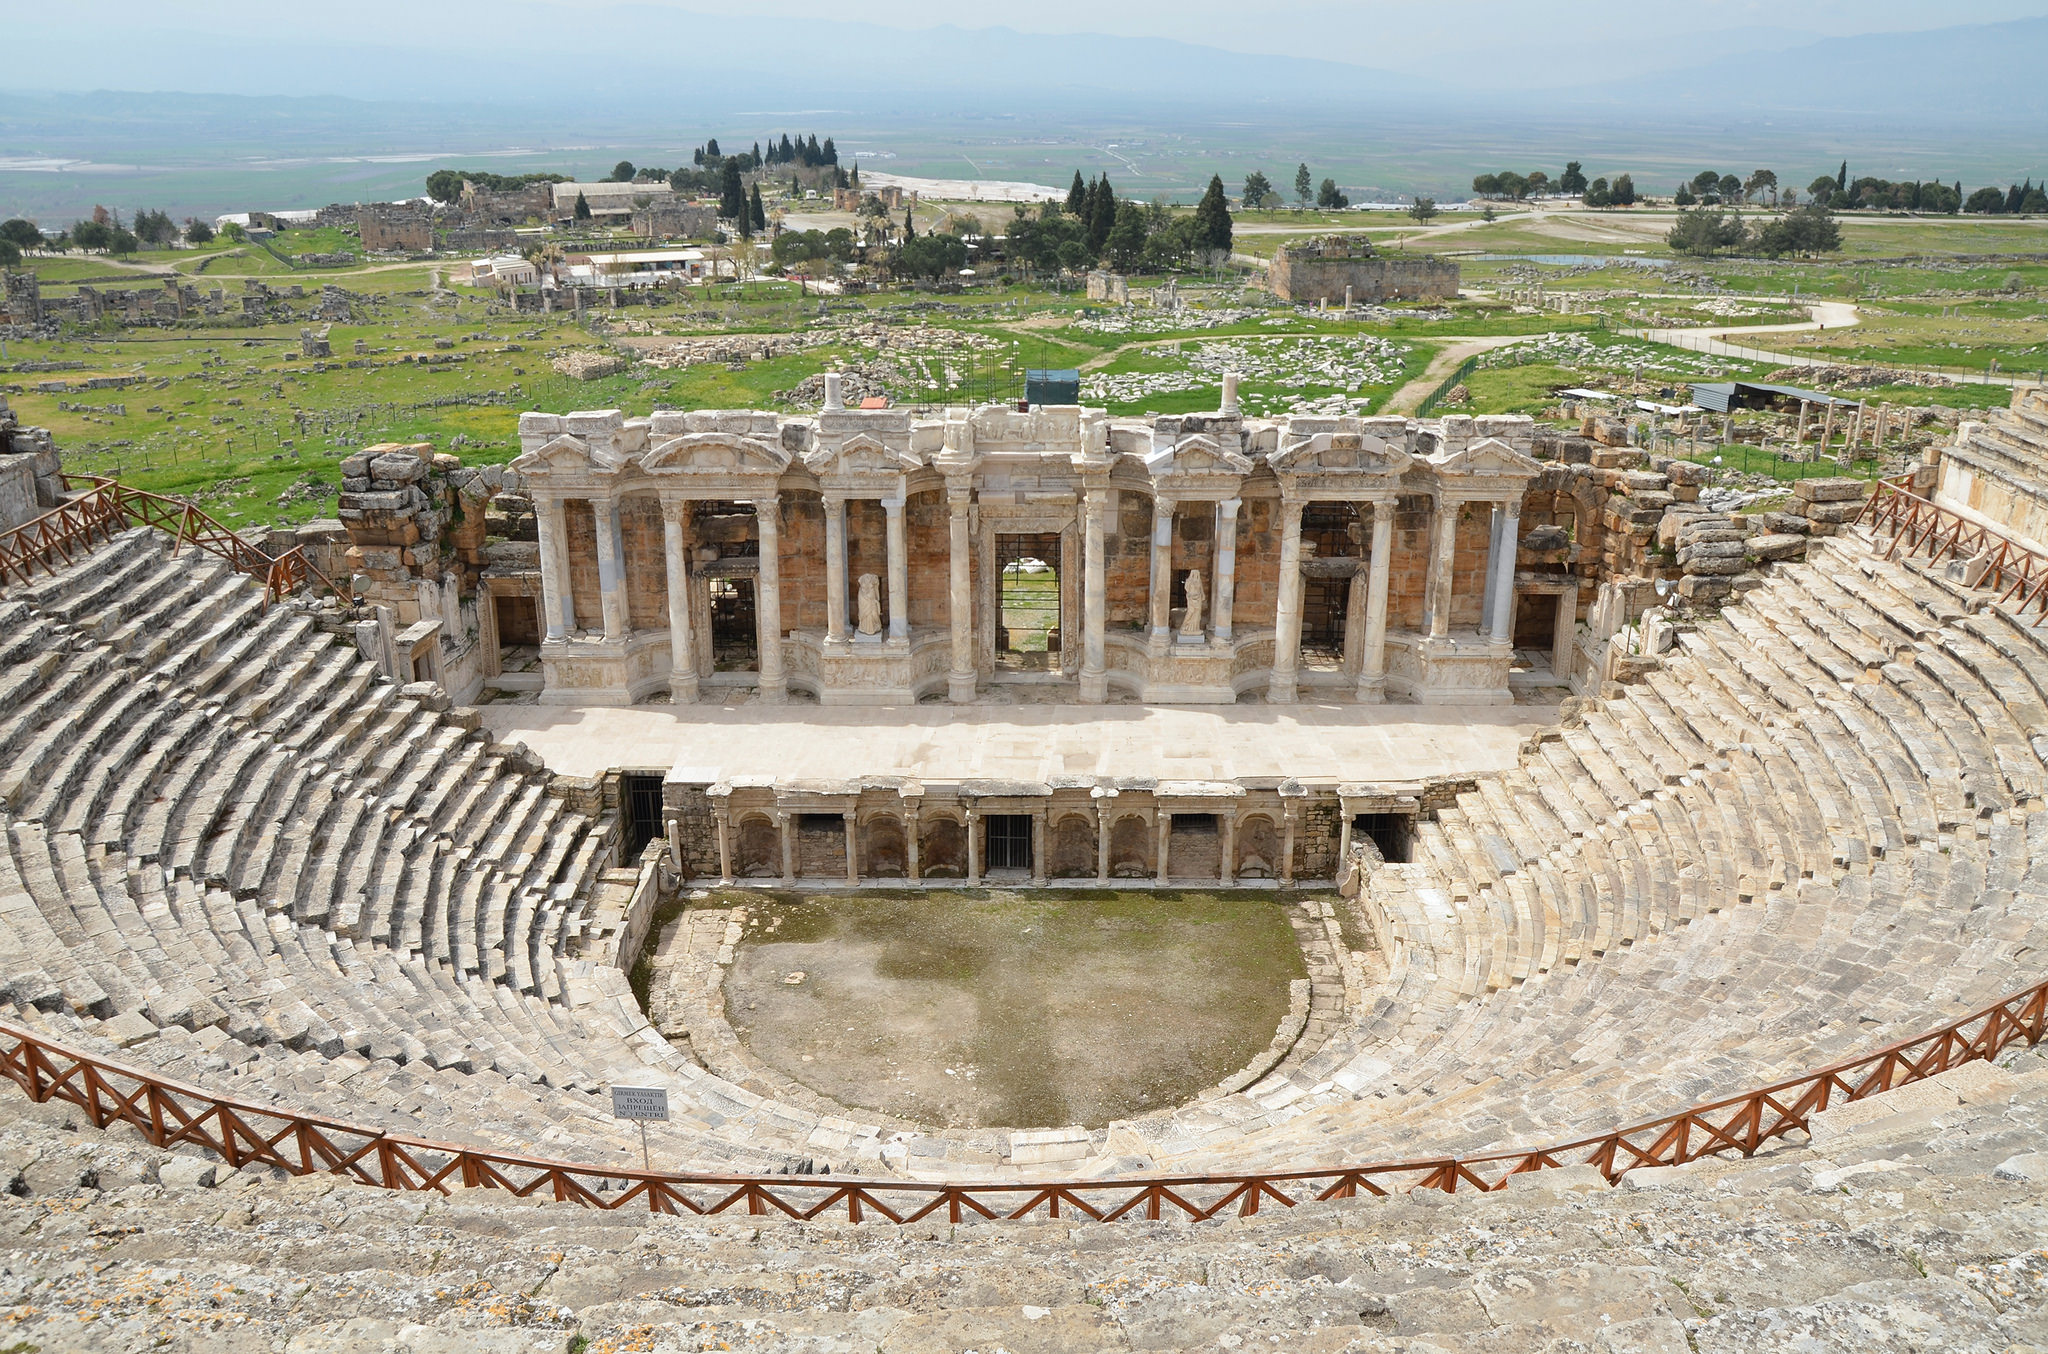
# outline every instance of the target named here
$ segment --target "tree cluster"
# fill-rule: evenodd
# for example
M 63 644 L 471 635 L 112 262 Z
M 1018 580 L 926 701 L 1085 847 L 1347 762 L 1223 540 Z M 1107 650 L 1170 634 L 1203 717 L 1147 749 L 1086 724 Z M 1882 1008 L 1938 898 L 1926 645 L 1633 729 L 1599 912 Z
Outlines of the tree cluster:
M 792 164 L 807 168 L 838 164 L 838 155 L 832 138 L 828 137 L 821 143 L 814 133 L 807 138 L 800 137 L 793 139 L 785 133 L 778 142 L 771 140 L 764 161 L 769 165 Z
M 1479 174 L 1472 181 L 1472 193 L 1478 197 L 1505 199 L 1519 201 L 1551 191 L 1552 182 L 1546 171 L 1536 170 L 1526 175 L 1513 171 Z M 1571 171 L 1577 171 L 1577 162 L 1572 162 Z
M 1117 199 L 1106 175 L 1088 184 L 1078 172 L 1065 204 L 1046 202 L 1034 213 L 1019 204 L 1007 230 L 1004 248 L 1012 262 L 1043 271 L 1081 271 L 1103 262 L 1119 270 L 1171 271 L 1230 250 L 1233 223 L 1220 176 L 1214 176 L 1192 215 L 1174 216 L 1163 200 L 1147 204 Z
M 1625 207 L 1634 205 L 1638 199 L 1631 174 L 1624 173 L 1617 176 L 1611 184 L 1604 176 L 1593 179 L 1582 192 L 1581 199 L 1584 205 L 1597 208 L 1618 206 Z
M 2033 185 L 2030 176 L 2024 184 L 2012 185 L 2002 193 L 1996 187 L 1987 187 L 1972 193 L 1964 209 L 1974 213 L 1991 214 L 2035 214 L 2048 212 L 2048 193 L 2044 193 L 2044 186 Z
M 425 189 L 428 196 L 439 202 L 452 202 L 459 199 L 465 180 L 484 190 L 503 193 L 515 192 L 536 183 L 553 183 L 569 181 L 569 176 L 555 173 L 535 173 L 516 175 L 503 175 L 481 171 L 442 169 L 429 174 L 425 181 Z
M 1829 207 L 1811 202 L 1803 208 L 1745 224 L 1740 212 L 1705 203 L 1682 210 L 1667 237 L 1667 245 L 1677 252 L 1704 258 L 1725 252 L 1747 252 L 1768 257 L 1809 256 L 1841 249 L 1840 230 Z
M 852 231 L 844 226 L 828 230 L 784 231 L 776 237 L 771 247 L 771 258 L 786 269 L 814 261 L 827 260 L 842 264 L 856 262 L 858 258 L 858 243 Z

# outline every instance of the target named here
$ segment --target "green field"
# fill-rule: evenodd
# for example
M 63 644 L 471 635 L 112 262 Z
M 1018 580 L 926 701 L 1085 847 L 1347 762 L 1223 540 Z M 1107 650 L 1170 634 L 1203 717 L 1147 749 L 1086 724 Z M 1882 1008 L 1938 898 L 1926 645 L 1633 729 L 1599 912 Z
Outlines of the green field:
M 1440 220 L 1425 232 L 1403 217 L 1282 210 L 1240 216 L 1240 240 L 1264 243 L 1347 224 L 1414 247 L 1456 245 L 1467 293 L 1455 302 L 1374 310 L 1359 318 L 1285 304 L 1262 289 L 1253 263 L 1177 280 L 1178 308 L 1169 305 L 1163 278 L 1135 277 L 1130 308 L 1087 302 L 1074 280 L 986 281 L 962 291 L 889 288 L 826 300 L 779 279 L 691 288 L 661 306 L 517 316 L 488 291 L 430 287 L 429 273 L 453 262 L 362 262 L 331 270 L 293 266 L 303 254 L 349 252 L 354 238 L 342 230 L 286 231 L 264 246 L 226 243 L 129 257 L 30 257 L 48 297 L 152 283 L 172 274 L 224 297 L 227 316 L 125 331 L 111 321 L 48 339 L 10 341 L 0 359 L 0 385 L 23 420 L 55 431 L 70 471 L 115 475 L 144 488 L 196 497 L 230 522 L 295 521 L 333 513 L 342 457 L 378 441 L 428 441 L 478 463 L 512 457 L 521 410 L 777 407 L 777 396 L 827 368 L 873 375 L 897 402 L 922 407 L 1017 398 L 1026 367 L 1080 368 L 1086 401 L 1122 416 L 1214 409 L 1223 371 L 1239 371 L 1246 412 L 1380 412 L 1406 387 L 1411 408 L 1433 358 L 1464 340 L 1519 338 L 1487 354 L 1465 383 L 1468 410 L 1556 415 L 1559 389 L 1588 385 L 1666 402 L 1683 401 L 1690 381 L 1762 375 L 1777 364 L 1741 362 L 1622 337 L 1620 330 L 1709 324 L 1721 328 L 1800 322 L 1814 300 L 1856 302 L 1860 324 L 1730 339 L 1776 352 L 1903 368 L 2032 373 L 2048 365 L 2048 223 L 1965 219 L 1844 221 L 1854 249 L 1892 252 L 1809 261 L 1673 260 L 1650 213 L 1553 213 L 1539 220 Z M 2004 385 L 1902 381 L 1858 392 L 1872 401 L 1982 409 L 2006 403 Z M 668 342 L 745 334 L 797 348 L 757 362 L 749 351 L 683 366 L 658 356 Z M 327 282 L 347 291 L 355 314 L 328 327 L 330 358 L 300 356 L 303 313 Z M 252 327 L 235 323 L 246 281 L 302 290 L 291 319 Z M 611 348 L 635 359 L 624 373 L 589 382 L 558 375 L 552 363 L 566 352 Z M 2039 242 L 2043 259 L 1980 259 L 1987 248 Z M 90 377 L 127 378 L 122 389 L 81 390 Z M 1537 285 L 1565 312 L 1525 303 Z M 76 363 L 78 369 L 37 372 L 23 367 Z

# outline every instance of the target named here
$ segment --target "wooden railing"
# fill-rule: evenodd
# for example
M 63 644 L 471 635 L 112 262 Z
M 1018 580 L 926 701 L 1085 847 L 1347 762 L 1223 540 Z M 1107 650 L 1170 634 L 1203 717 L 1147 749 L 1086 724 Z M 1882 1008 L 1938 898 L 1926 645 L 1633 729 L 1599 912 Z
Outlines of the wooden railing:
M 1976 576 L 1967 580 L 1974 586 L 1997 591 L 1997 600 L 2023 614 L 2029 609 L 2048 617 L 2048 557 L 2003 536 L 1997 530 L 1911 492 L 1909 475 L 1877 481 L 1856 522 L 1892 538 L 1884 558 L 1924 556 L 1930 565 L 1953 559 L 1966 560 Z
M 222 558 L 239 571 L 263 581 L 269 600 L 276 600 L 314 579 L 331 592 L 339 591 L 297 545 L 274 557 L 248 542 L 189 501 L 135 489 L 101 477 L 66 477 L 66 486 L 91 485 L 92 489 L 15 529 L 0 534 L 0 586 L 12 581 L 28 582 L 38 569 L 53 573 L 63 563 L 133 525 L 151 525 L 174 536 L 173 553 L 189 544 Z
M 2017 1042 L 2040 1043 L 2048 1010 L 2048 979 L 1947 1026 L 1809 1074 L 1605 1134 L 1538 1150 L 1249 1174 L 1114 1178 L 1082 1181 L 954 1184 L 835 1176 L 759 1176 L 664 1173 L 617 1165 L 573 1164 L 415 1138 L 229 1098 L 82 1053 L 13 1025 L 0 1022 L 0 1073 L 40 1103 L 59 1099 L 79 1106 L 98 1128 L 125 1121 L 158 1146 L 199 1145 L 236 1168 L 254 1164 L 297 1174 L 329 1173 L 375 1187 L 448 1193 L 452 1187 L 483 1188 L 612 1210 L 631 1207 L 665 1214 L 827 1216 L 909 1223 L 940 1215 L 948 1221 L 1074 1216 L 1100 1221 L 1255 1214 L 1266 1204 L 1284 1206 L 1409 1190 L 1499 1190 L 1516 1174 L 1587 1162 L 1612 1183 L 1637 1167 L 1675 1165 L 1726 1152 L 1749 1156 L 1769 1140 L 1805 1130 L 1813 1114 L 1996 1055 Z

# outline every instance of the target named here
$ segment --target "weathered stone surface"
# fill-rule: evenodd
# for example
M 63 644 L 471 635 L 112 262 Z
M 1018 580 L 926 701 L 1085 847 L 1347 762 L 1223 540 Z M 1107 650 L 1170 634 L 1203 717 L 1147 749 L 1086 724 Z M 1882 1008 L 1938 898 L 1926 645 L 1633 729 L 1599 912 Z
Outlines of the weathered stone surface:
M 1807 539 L 1804 535 L 1786 533 L 1754 536 L 1745 541 L 1746 552 L 1755 559 L 1768 561 L 1803 558 L 1807 547 Z

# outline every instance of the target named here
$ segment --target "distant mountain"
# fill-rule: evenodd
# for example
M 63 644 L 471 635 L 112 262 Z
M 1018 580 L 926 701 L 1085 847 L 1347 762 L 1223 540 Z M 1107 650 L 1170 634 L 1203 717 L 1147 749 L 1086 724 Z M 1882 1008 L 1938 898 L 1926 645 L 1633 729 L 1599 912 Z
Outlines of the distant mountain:
M 927 114 L 939 110 L 1008 111 L 1040 107 L 1260 106 L 1330 101 L 1370 104 L 1445 92 L 1443 85 L 1423 76 L 1324 60 L 1242 54 L 1199 44 L 1149 38 L 1027 34 L 1005 27 L 902 30 L 864 22 L 767 20 L 733 13 L 690 13 L 651 4 L 577 10 L 540 3 L 448 0 L 407 10 L 403 21 L 373 22 L 352 10 L 346 28 L 323 34 L 319 15 L 301 11 L 284 24 L 240 24 L 225 33 L 166 28 L 148 6 L 135 6 L 132 26 L 97 27 L 82 41 L 79 17 L 58 10 L 9 19 L 9 50 L 36 53 L 10 76 L 16 89 L 174 91 L 215 94 L 336 96 L 363 99 L 616 107 L 629 103 L 655 112 L 772 111 L 850 102 L 874 114 Z
M 1627 104 L 1649 113 L 1694 111 L 1751 116 L 1803 114 L 1853 118 L 1861 122 L 1957 125 L 1989 121 L 2003 132 L 2048 118 L 2048 16 L 2008 22 L 1834 38 L 1777 51 L 1715 52 L 1711 41 L 1700 44 L 1701 65 L 1583 93 L 1580 103 Z

